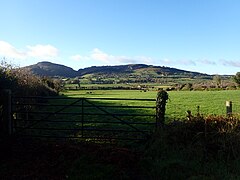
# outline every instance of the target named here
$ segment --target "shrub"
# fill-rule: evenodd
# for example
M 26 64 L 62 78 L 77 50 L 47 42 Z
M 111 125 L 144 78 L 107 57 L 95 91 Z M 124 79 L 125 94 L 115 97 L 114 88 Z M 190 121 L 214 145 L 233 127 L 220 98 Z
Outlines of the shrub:
M 240 72 L 237 72 L 235 76 L 233 78 L 234 82 L 239 86 L 240 86 Z
M 59 91 L 59 87 L 56 83 L 52 81 L 52 84 L 48 84 L 44 82 L 41 78 L 32 74 L 29 70 L 22 68 L 13 68 L 13 66 L 9 65 L 5 62 L 2 62 L 0 68 L 0 88 L 3 89 L 8 89 L 12 90 L 12 94 L 21 96 L 25 96 L 30 95 L 28 96 L 40 95 L 38 96 L 43 95 L 47 96 L 52 95 L 57 95 L 58 91 Z
M 147 147 L 148 147 L 142 160 L 143 167 L 150 179 L 189 179 L 197 177 L 201 179 L 230 179 L 233 177 L 240 177 L 240 172 L 238 168 L 240 167 L 240 121 L 239 117 L 213 116 L 214 115 L 204 117 L 198 114 L 190 117 L 189 120 L 179 121 L 174 121 L 166 125 L 164 129 L 155 133 L 152 138 Z
M 158 90 L 157 96 L 156 107 L 156 111 L 157 117 L 156 117 L 158 125 L 157 123 L 158 128 L 159 126 L 163 126 L 165 122 L 165 117 L 166 105 L 168 98 L 168 93 L 166 91 L 162 90 L 160 90 L 159 92 Z

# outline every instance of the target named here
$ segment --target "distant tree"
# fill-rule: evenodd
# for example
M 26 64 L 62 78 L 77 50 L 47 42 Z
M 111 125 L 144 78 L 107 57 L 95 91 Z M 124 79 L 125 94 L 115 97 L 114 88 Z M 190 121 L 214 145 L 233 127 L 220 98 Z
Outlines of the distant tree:
M 80 87 L 80 82 L 79 78 L 74 78 L 72 82 L 72 84 L 77 84 L 79 89 Z
M 213 81 L 216 83 L 217 87 L 221 87 L 220 86 L 222 82 L 221 76 L 217 75 L 216 74 L 213 78 Z
M 240 86 L 240 72 L 237 72 L 235 76 L 233 78 L 234 82 L 237 83 L 238 86 Z

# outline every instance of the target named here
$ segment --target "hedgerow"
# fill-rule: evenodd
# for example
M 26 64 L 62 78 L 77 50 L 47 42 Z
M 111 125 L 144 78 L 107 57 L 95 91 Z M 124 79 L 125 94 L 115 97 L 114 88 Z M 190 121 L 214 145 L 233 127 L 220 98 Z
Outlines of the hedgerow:
M 12 95 L 15 96 L 54 96 L 58 95 L 58 93 L 59 89 L 54 87 L 59 87 L 56 82 L 50 79 L 46 82 L 46 80 L 44 80 L 41 78 L 32 74 L 31 72 L 26 69 L 20 68 L 15 68 L 11 65 L 7 64 L 6 62 L 2 61 L 0 65 L 0 96 L 1 94 L 0 103 L 0 126 L 3 119 L 2 110 L 3 112 L 3 100 L 2 96 L 4 95 L 2 90 L 7 90 L 5 89 L 11 90 Z M 51 86 L 51 88 L 47 82 L 52 82 Z
M 12 90 L 12 94 L 22 96 L 44 95 L 46 96 L 53 95 L 57 95 L 59 91 L 59 89 L 57 83 L 52 80 L 48 78 L 48 81 L 46 81 L 46 78 L 44 79 L 37 76 L 31 73 L 28 69 L 22 68 L 15 68 L 11 65 L 7 64 L 6 62 L 2 61 L 0 67 L 0 88 L 1 90 L 6 89 Z
M 198 114 L 187 119 L 189 120 L 178 121 L 174 121 L 166 125 L 165 128 L 158 131 L 154 134 L 152 139 L 149 143 L 141 162 L 144 169 L 150 179 L 154 179 L 158 178 L 163 179 L 231 179 L 240 178 L 240 173 L 239 169 L 240 165 L 239 161 L 240 159 L 240 118 L 236 116 L 215 116 L 217 115 L 203 116 Z

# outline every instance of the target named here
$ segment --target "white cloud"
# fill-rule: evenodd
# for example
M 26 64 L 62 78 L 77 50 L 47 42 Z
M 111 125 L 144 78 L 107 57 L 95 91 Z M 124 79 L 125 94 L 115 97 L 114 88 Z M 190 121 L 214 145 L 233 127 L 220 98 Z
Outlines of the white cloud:
M 110 63 L 108 62 L 116 61 L 118 58 L 112 55 L 110 55 L 106 53 L 105 53 L 99 49 L 97 48 L 93 49 L 93 50 L 90 56 L 90 57 L 95 60 L 99 60 L 100 61 Z
M 117 56 L 119 57 L 115 57 L 116 61 L 116 62 L 123 63 L 133 64 L 136 63 L 143 63 L 140 59 L 136 58 L 134 58 L 123 56 Z
M 154 62 L 153 58 L 144 56 L 140 56 L 136 57 L 137 60 L 141 60 L 139 61 L 145 64 L 150 64 Z
M 191 66 L 195 66 L 196 64 L 196 62 L 192 60 L 185 59 L 181 60 L 173 60 L 166 58 L 165 59 L 159 60 L 157 61 L 159 65 L 161 63 L 163 65 L 180 65 Z
M 177 63 L 184 65 L 186 65 L 195 66 L 196 64 L 196 62 L 192 60 L 184 59 L 185 60 L 181 60 Z
M 71 56 L 70 59 L 75 61 L 79 61 L 90 60 L 90 57 L 86 56 L 82 56 L 78 54 Z
M 222 65 L 226 66 L 239 67 L 240 67 L 240 61 L 226 60 L 221 60 Z
M 163 63 L 170 64 L 174 64 L 173 63 L 170 59 L 164 58 L 164 59 L 160 61 Z
M 26 57 L 26 53 L 21 51 L 17 49 L 13 46 L 7 42 L 3 41 L 0 41 L 0 55 L 12 58 L 21 59 L 25 59 Z
M 86 60 L 90 60 L 99 61 L 106 64 L 111 65 L 123 63 L 125 64 L 138 63 L 143 63 L 148 64 L 153 62 L 153 59 L 149 57 L 141 56 L 134 57 L 120 56 L 115 56 L 102 51 L 103 50 L 97 49 L 99 48 L 94 48 L 88 56 L 82 56 L 78 54 L 76 55 L 71 56 L 70 59 L 80 61 Z
M 78 55 L 74 55 L 69 58 L 76 61 L 80 61 L 84 59 L 83 58 L 82 56 L 77 54 Z
M 19 50 L 9 43 L 4 41 L 0 41 L 0 55 L 3 56 L 11 58 L 19 59 L 23 60 L 22 59 L 32 58 L 30 57 L 46 59 L 56 57 L 58 56 L 58 49 L 51 45 L 43 45 L 39 44 L 34 46 L 26 46 L 26 50 L 22 51 Z
M 51 45 L 43 45 L 37 44 L 39 45 L 32 46 L 28 46 L 26 47 L 30 50 L 27 53 L 28 56 L 30 57 L 34 57 L 45 58 L 43 59 L 48 58 L 57 57 L 58 55 L 58 49 Z
M 200 63 L 210 65 L 216 65 L 216 62 L 211 60 L 205 59 L 201 59 L 203 60 L 199 60 Z
M 118 56 L 107 53 L 98 48 L 94 48 L 88 55 L 84 56 L 77 54 L 70 57 L 70 59 L 77 61 L 92 61 L 92 63 L 94 63 L 98 64 L 97 61 L 100 62 L 105 65 L 109 65 L 128 64 L 148 64 L 164 66 L 180 66 L 178 65 L 185 66 L 200 66 L 209 65 L 211 66 L 216 65 L 216 66 L 221 64 L 226 66 L 239 67 L 240 67 L 240 61 L 222 60 L 219 62 L 213 60 L 205 59 L 198 59 L 194 60 L 190 59 L 171 59 L 167 58 L 159 59 L 155 59 L 151 57 L 143 56 L 136 56 L 132 57 L 128 56 Z

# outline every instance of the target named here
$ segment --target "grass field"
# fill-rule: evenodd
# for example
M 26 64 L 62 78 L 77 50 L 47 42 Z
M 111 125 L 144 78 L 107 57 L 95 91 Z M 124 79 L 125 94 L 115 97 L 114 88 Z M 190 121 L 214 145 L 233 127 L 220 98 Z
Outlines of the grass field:
M 180 119 L 186 117 L 186 110 L 192 110 L 193 114 L 197 113 L 197 106 L 200 106 L 200 113 L 204 115 L 216 114 L 217 115 L 223 115 L 226 113 L 226 109 L 225 105 L 226 101 L 232 101 L 233 105 L 233 113 L 237 114 L 240 113 L 240 91 L 236 90 L 230 90 L 228 91 L 172 91 L 168 92 L 169 94 L 169 100 L 167 104 L 167 108 L 166 113 L 168 119 Z M 155 91 L 149 91 L 145 92 L 138 90 L 90 90 L 92 91 L 86 90 L 81 90 L 77 91 L 66 91 L 62 93 L 69 97 L 91 97 L 98 98 L 96 97 L 113 98 L 137 98 L 135 99 L 144 98 L 155 99 L 157 92 Z M 154 105 L 154 102 L 148 102 L 152 105 Z
M 81 84 L 80 88 L 85 89 L 83 88 L 89 89 L 106 88 L 113 88 L 120 87 L 127 88 L 138 87 L 139 85 L 139 83 L 128 83 L 130 84 L 124 83 L 120 83 L 122 84 Z M 145 87 L 158 89 L 156 88 L 163 88 L 165 89 L 172 86 L 168 85 L 161 85 L 154 83 L 141 83 L 140 86 Z M 63 87 L 67 89 L 69 88 L 72 89 L 78 89 L 78 85 L 76 84 L 67 84 Z
M 32 119 L 42 123 L 38 123 L 36 129 L 28 129 L 30 134 L 42 135 L 53 136 L 87 137 L 102 136 L 100 137 L 135 138 L 142 139 L 147 134 L 151 134 L 154 129 L 156 120 L 154 116 L 156 112 L 155 107 L 155 100 L 157 91 L 123 90 L 74 90 L 63 92 L 65 96 L 70 97 L 70 99 L 64 99 L 58 98 L 47 101 L 51 106 L 33 109 L 33 112 L 28 112 L 31 116 L 27 117 L 31 120 Z M 191 110 L 194 116 L 197 112 L 197 106 L 200 106 L 200 113 L 205 116 L 210 115 L 224 115 L 226 112 L 225 101 L 233 101 L 233 111 L 236 115 L 240 110 L 240 99 L 238 98 L 240 92 L 236 90 L 234 91 L 170 91 L 166 111 L 166 121 L 167 123 L 172 121 L 186 119 L 186 111 Z M 105 98 L 107 99 L 90 99 L 74 103 L 79 100 L 73 98 L 81 98 L 79 97 L 92 98 Z M 150 99 L 154 101 L 121 100 L 121 98 L 134 99 Z M 118 100 L 108 99 L 107 98 L 120 98 Z M 76 106 L 67 106 L 72 103 Z M 55 123 L 58 121 L 64 121 L 62 122 Z M 132 125 L 127 124 L 132 122 Z
M 219 118 L 217 125 L 214 118 L 209 121 L 204 121 L 201 118 L 197 121 L 188 121 L 185 123 L 170 123 L 164 128 L 154 132 L 147 143 L 133 143 L 123 142 L 113 146 L 107 143 L 95 144 L 88 143 L 74 144 L 61 143 L 55 144 L 48 144 L 40 141 L 35 143 L 28 141 L 19 142 L 11 148 L 15 151 L 5 150 L 11 154 L 7 155 L 3 154 L 5 158 L 0 158 L 0 176 L 13 177 L 30 177 L 31 180 L 37 177 L 56 177 L 54 179 L 64 179 L 67 177 L 70 179 L 178 179 L 240 179 L 240 163 L 239 118 L 232 122 L 232 118 Z M 200 113 L 205 115 L 212 114 L 225 114 L 225 100 L 233 101 L 233 111 L 237 114 L 240 110 L 240 91 L 234 91 L 173 91 L 169 92 L 169 101 L 167 105 L 167 118 L 170 120 L 184 118 L 187 110 L 192 110 L 194 115 L 196 112 L 196 106 L 200 106 Z M 157 92 L 153 91 L 142 92 L 138 90 L 81 90 L 61 92 L 66 96 L 76 98 L 82 97 L 103 98 L 139 98 L 155 99 Z M 155 105 L 155 102 L 130 101 L 124 101 L 98 100 L 92 99 L 88 101 L 101 105 Z M 40 122 L 37 127 L 58 128 L 81 128 L 81 123 L 45 124 Z M 75 99 L 60 99 L 55 98 L 48 102 L 57 105 L 58 101 L 66 105 L 77 100 Z M 74 117 L 64 115 L 59 117 L 54 114 L 49 119 L 53 120 L 70 120 Z M 77 112 L 81 113 L 81 108 L 73 106 L 60 112 Z M 104 128 L 108 128 L 107 123 L 101 125 L 87 122 L 86 126 Z M 46 135 L 69 135 L 59 130 L 54 134 L 51 132 Z M 41 114 L 36 118 L 44 120 L 48 119 L 46 114 Z M 126 113 L 131 113 L 132 109 L 128 107 L 120 109 Z M 59 110 L 58 106 L 51 106 L 44 110 Z M 97 114 L 96 109 L 87 107 L 85 113 L 90 111 Z M 95 121 L 100 120 L 100 116 L 91 116 L 90 120 Z M 154 121 L 145 116 L 143 121 Z M 103 136 L 102 132 L 93 134 L 96 136 Z M 119 128 L 119 125 L 111 125 L 111 128 Z M 118 135 L 128 136 L 127 132 Z M 101 116 L 106 122 L 107 116 Z M 81 115 L 76 117 L 81 121 Z M 36 111 L 42 111 L 39 107 Z M 148 109 L 155 114 L 154 110 Z M 140 110 L 133 113 L 140 113 Z M 85 121 L 88 116 L 84 116 Z M 110 111 L 115 110 L 110 108 Z

